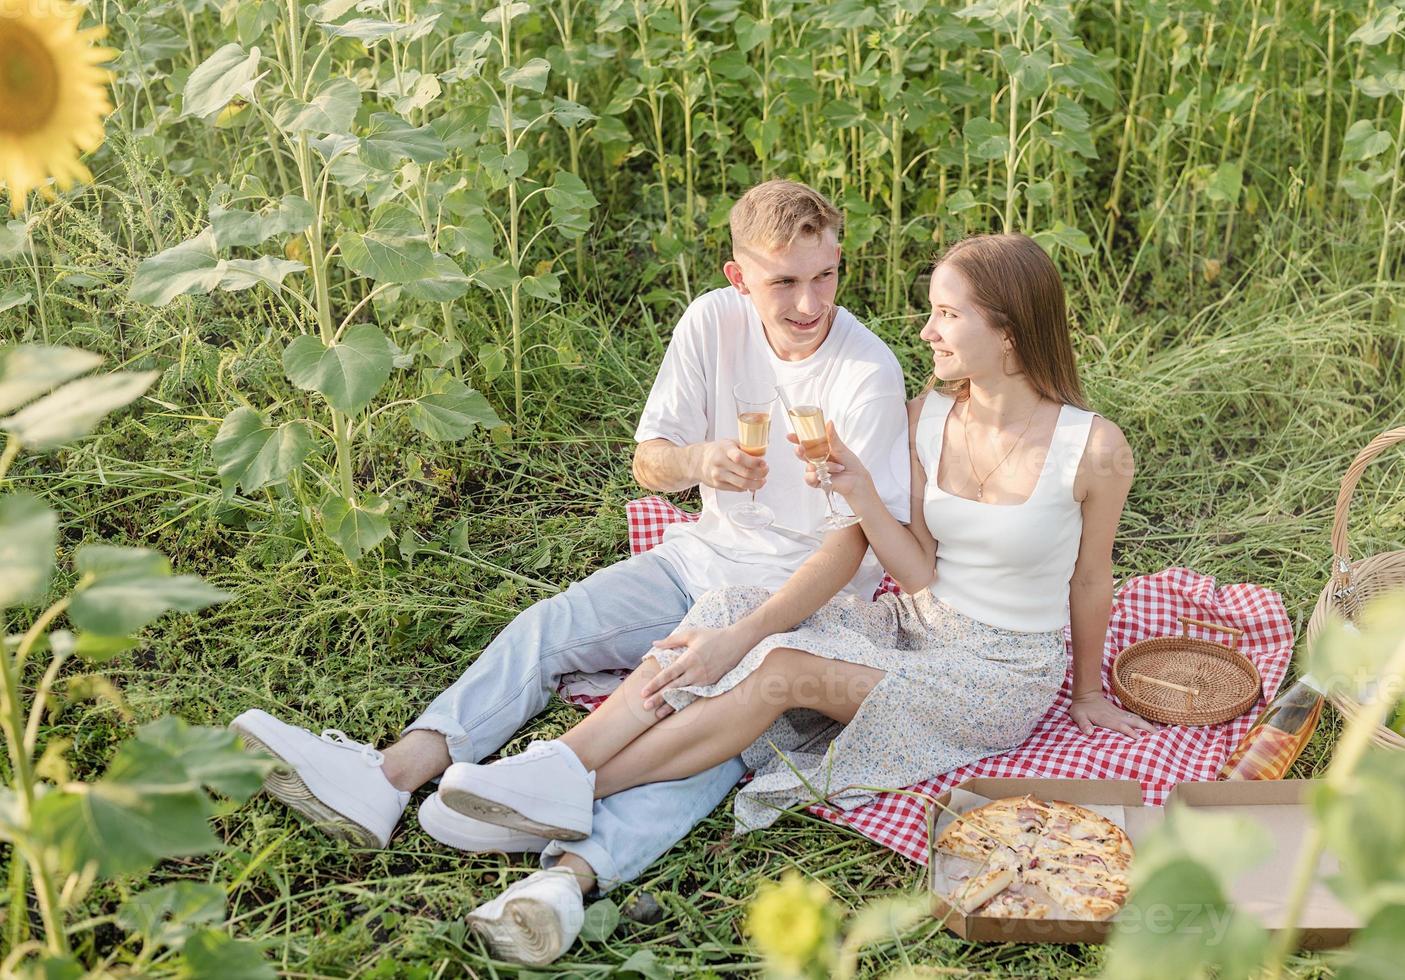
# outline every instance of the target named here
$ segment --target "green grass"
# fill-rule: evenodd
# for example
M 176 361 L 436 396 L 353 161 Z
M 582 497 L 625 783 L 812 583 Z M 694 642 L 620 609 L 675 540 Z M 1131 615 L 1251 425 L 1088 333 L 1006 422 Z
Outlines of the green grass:
M 21 263 L 0 267 L 0 289 L 33 288 L 43 304 L 0 312 L 0 342 L 46 339 L 100 351 L 111 365 L 163 371 L 148 398 L 69 451 L 20 459 L 10 474 L 62 512 L 64 553 L 93 538 L 155 547 L 236 597 L 202 615 L 166 617 L 105 671 L 120 700 L 69 667 L 40 743 L 69 738 L 75 775 L 94 776 L 135 724 L 166 714 L 217 725 L 256 705 L 292 721 L 384 744 L 465 668 L 517 611 L 628 553 L 623 503 L 643 493 L 630 478 L 631 431 L 685 299 L 677 264 L 656 251 L 661 229 L 681 222 L 680 171 L 696 167 L 696 221 L 681 233 L 692 292 L 718 284 L 725 243 L 718 210 L 745 183 L 773 173 L 804 178 L 880 219 L 871 242 L 848 250 L 840 299 L 894 347 L 915 393 L 924 381 L 922 278 L 937 243 L 986 227 L 987 211 L 947 212 L 947 195 L 967 186 L 988 202 L 1005 188 L 1004 162 L 962 159 L 961 127 L 995 95 L 982 87 L 996 60 L 983 39 L 908 64 L 914 89 L 943 99 L 926 122 L 910 119 L 906 146 L 941 149 L 909 174 L 903 219 L 917 223 L 888 251 L 889 149 L 864 140 L 862 124 L 825 125 L 800 98 L 775 103 L 789 135 L 761 160 L 739 135 L 731 151 L 690 156 L 668 102 L 670 161 L 662 171 L 650 153 L 641 105 L 617 114 L 636 130 L 631 152 L 585 140 L 580 170 L 602 203 L 579 253 L 563 251 L 564 305 L 530 304 L 524 327 L 525 414 L 508 430 L 449 446 L 424 442 L 402 421 L 380 421 L 356 448 L 357 485 L 394 497 L 396 536 L 355 568 L 316 530 L 302 494 L 281 489 L 223 501 L 208 447 L 221 419 L 240 403 L 318 417 L 319 404 L 287 383 L 279 359 L 288 339 L 309 329 L 261 290 L 190 298 L 156 310 L 126 298 L 136 263 L 200 229 L 210 185 L 237 170 L 273 179 L 282 166 L 251 133 L 160 121 L 161 153 L 138 131 L 180 91 L 169 75 L 199 63 L 182 52 L 124 89 L 106 146 L 92 161 L 98 182 L 37 214 L 38 286 Z M 1399 104 L 1358 99 L 1348 83 L 1367 53 L 1344 46 L 1345 14 L 1328 58 L 1319 8 L 1293 3 L 1282 23 L 1262 3 L 1223 12 L 1168 15 L 1188 33 L 1128 31 L 1151 7 L 1128 1 L 1119 20 L 1082 5 L 1074 25 L 1109 68 L 1118 104 L 1090 110 L 1097 160 L 1041 148 L 1028 167 L 1053 174 L 1054 199 L 1031 209 L 1034 232 L 1063 219 L 1088 233 L 1092 255 L 1060 250 L 1082 375 L 1093 406 L 1124 429 L 1139 466 L 1114 553 L 1119 579 L 1177 565 L 1278 590 L 1300 635 L 1328 574 L 1330 524 L 1339 480 L 1361 446 L 1405 417 L 1405 309 L 1397 243 L 1384 236 L 1381 209 L 1335 192 L 1341 134 L 1358 118 L 1393 132 Z M 188 879 L 226 883 L 236 934 L 257 939 L 289 976 L 512 976 L 462 930 L 462 915 L 526 870 L 531 862 L 451 853 L 419 832 L 411 815 L 389 851 L 366 854 L 329 841 L 263 798 L 220 817 L 226 849 L 205 858 L 163 863 L 149 882 Z M 643 949 L 684 976 L 757 972 L 739 925 L 755 886 L 793 867 L 824 882 L 845 907 L 922 885 L 920 868 L 852 833 L 799 813 L 760 833 L 734 839 L 726 804 L 614 899 L 623 906 L 647 894 L 662 912 L 652 925 L 627 919 L 607 941 L 578 944 L 551 975 L 606 976 Z M 865 954 L 865 976 L 916 964 L 936 975 L 1067 977 L 1099 973 L 1100 948 L 967 944 L 931 923 Z M 883 32 L 820 31 L 773 0 L 781 24 L 753 61 L 796 43 L 832 75 L 824 91 L 883 121 L 889 108 L 870 87 L 851 85 L 852 61 L 883 47 Z M 452 307 L 467 378 L 510 418 L 512 370 L 490 371 L 478 348 L 508 345 L 509 309 L 500 294 L 476 290 Z M 1405 467 L 1392 451 L 1364 474 L 1352 512 L 1352 555 L 1405 548 Z M 599 110 L 638 63 L 629 31 L 592 35 L 609 50 L 565 92 Z M 110 917 L 119 900 L 148 880 L 102 884 L 88 900 L 90 957 L 122 941 Z M 738 126 L 756 111 L 756 94 L 729 77 L 710 75 L 702 109 Z M 404 345 L 439 328 L 439 308 L 412 304 L 369 315 Z M 209 13 L 163 20 L 204 56 L 229 37 Z M 1330 709 L 1292 775 L 1321 775 L 1341 726 Z M 572 157 L 566 136 L 555 129 L 530 147 L 541 178 Z M 569 727 L 577 710 L 556 702 L 504 750 Z M 1207 195 L 1209 173 L 1242 159 L 1245 189 L 1230 202 Z M 558 29 L 539 11 L 518 38 L 523 58 L 546 52 Z M 841 177 L 796 134 L 819 127 L 850 169 Z M 368 70 L 372 60 L 352 42 L 339 42 L 329 62 L 347 71 Z M 1258 93 L 1238 109 L 1210 109 L 1214 96 L 1238 83 Z M 705 68 L 692 48 L 665 76 L 680 85 Z M 1130 127 L 1125 109 L 1143 42 L 1146 68 Z M 419 391 L 414 370 L 393 376 L 383 400 Z M 1304 978 L 1329 973 L 1330 957 L 1303 956 L 1292 967 Z M 1118 222 L 1104 208 L 1125 153 Z M 333 189 L 335 205 L 358 220 L 366 202 Z M 731 41 L 730 20 L 706 21 L 703 36 Z M 1183 119 L 1173 113 L 1191 89 L 1205 100 Z M 1331 75 L 1330 120 L 1312 89 Z M 595 17 L 589 6 L 563 4 L 565 19 Z M 662 210 L 661 180 L 672 181 L 672 211 Z M 461 86 L 444 101 L 473 105 Z
M 392 552 L 353 569 L 312 536 L 290 499 L 251 501 L 235 518 L 220 504 L 200 424 L 175 417 L 218 413 L 199 368 L 212 354 L 203 339 L 191 340 L 186 382 L 172 363 L 164 385 L 181 386 L 194 399 L 177 413 L 148 408 L 73 451 L 24 465 L 17 476 L 65 508 L 67 544 L 97 535 L 163 548 L 177 564 L 237 593 L 235 600 L 201 616 L 164 619 L 130 660 L 109 671 L 136 721 L 173 713 L 198 723 L 220 724 L 253 705 L 311 727 L 338 726 L 357 737 L 384 743 L 460 672 L 515 611 L 626 553 L 623 502 L 631 496 L 629 429 L 659 351 L 649 331 L 626 331 L 599 308 L 580 303 L 564 310 L 555 326 L 583 356 L 580 366 L 562 367 L 539 351 L 528 374 L 535 415 L 502 442 L 481 442 L 425 459 L 430 481 L 408 495 L 406 521 L 434 552 L 403 562 Z M 1140 464 L 1116 549 L 1119 578 L 1184 564 L 1227 581 L 1254 581 L 1281 592 L 1300 631 L 1327 573 L 1329 525 L 1339 477 L 1361 444 L 1402 416 L 1397 332 L 1365 318 L 1371 297 L 1334 283 L 1302 296 L 1269 279 L 1174 317 L 1146 302 L 1117 308 L 1118 332 L 1079 338 L 1083 369 L 1093 404 L 1127 432 Z M 264 939 L 281 967 L 299 975 L 353 975 L 390 960 L 483 975 L 506 972 L 452 925 L 529 864 L 449 853 L 419 832 L 411 818 L 388 852 L 367 855 L 326 840 L 263 798 L 221 820 L 229 848 L 213 858 L 165 865 L 156 877 L 232 880 L 231 913 L 240 933 Z M 602 976 L 641 948 L 676 966 L 732 973 L 755 963 L 739 935 L 741 908 L 759 882 L 793 866 L 821 879 L 848 906 L 921 883 L 919 868 L 849 832 L 799 814 L 759 834 L 734 839 L 725 805 L 618 897 L 651 894 L 664 913 L 654 926 L 626 922 L 606 944 L 579 944 L 560 966 L 561 975 Z M 1097 948 L 972 945 L 929 925 L 866 958 L 874 975 L 911 961 L 994 975 L 1063 976 L 1097 972 Z M 1352 541 L 1356 554 L 1399 547 L 1404 469 L 1387 457 L 1362 480 Z M 96 772 L 129 725 L 112 704 L 71 704 L 48 727 L 47 738 L 72 738 L 79 771 Z M 399 433 L 386 429 L 367 453 L 380 481 L 398 479 L 407 464 Z M 915 317 L 871 317 L 879 331 L 915 366 Z M 1321 774 L 1337 725 L 1330 712 L 1293 775 Z M 556 704 L 506 749 L 569 726 L 577 712 Z M 253 348 L 246 369 L 257 375 L 271 353 Z M 130 881 L 92 900 L 100 912 Z M 1073 293 L 1080 311 L 1108 301 Z M 79 343 L 99 340 L 77 328 Z

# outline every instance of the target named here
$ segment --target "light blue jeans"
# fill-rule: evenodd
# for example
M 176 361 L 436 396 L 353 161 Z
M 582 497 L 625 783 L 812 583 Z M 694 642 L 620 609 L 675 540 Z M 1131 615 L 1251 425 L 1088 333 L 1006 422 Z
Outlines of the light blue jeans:
M 636 668 L 653 642 L 672 633 L 694 602 L 675 567 L 652 551 L 612 565 L 523 611 L 495 638 L 454 684 L 438 696 L 406 731 L 429 730 L 445 735 L 454 762 L 477 762 L 494 752 L 546 706 L 564 673 Z M 601 893 L 634 878 L 681 839 L 719 804 L 746 771 L 739 756 L 687 779 L 642 785 L 595 802 L 592 836 L 580 842 L 554 842 L 543 855 L 543 865 L 550 867 L 563 852 L 576 853 L 594 869 Z

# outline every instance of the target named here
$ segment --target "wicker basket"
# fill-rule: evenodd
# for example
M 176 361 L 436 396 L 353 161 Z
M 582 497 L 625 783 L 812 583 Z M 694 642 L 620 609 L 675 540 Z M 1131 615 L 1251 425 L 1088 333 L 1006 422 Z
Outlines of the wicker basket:
M 1307 627 L 1306 642 L 1310 647 L 1334 616 L 1355 623 L 1361 609 L 1375 596 L 1405 588 L 1405 551 L 1387 552 L 1351 561 L 1347 547 L 1348 512 L 1354 491 L 1362 473 L 1370 462 L 1386 449 L 1405 440 L 1405 427 L 1399 427 L 1383 433 L 1370 442 L 1354 460 L 1343 478 L 1337 500 L 1331 537 L 1332 551 L 1331 577 L 1320 595 Z M 1405 738 L 1385 726 L 1379 726 L 1373 737 L 1374 743 L 1388 748 L 1405 749 Z M 1330 698 L 1335 708 L 1348 720 L 1362 711 L 1361 704 L 1349 696 L 1334 694 Z
M 1180 635 L 1157 637 L 1133 643 L 1119 653 L 1112 666 L 1112 688 L 1125 707 L 1154 722 L 1178 725 L 1210 725 L 1224 722 L 1249 710 L 1258 700 L 1262 681 L 1255 665 L 1236 650 L 1243 631 L 1182 616 Z M 1230 646 L 1189 636 L 1190 625 L 1231 635 Z

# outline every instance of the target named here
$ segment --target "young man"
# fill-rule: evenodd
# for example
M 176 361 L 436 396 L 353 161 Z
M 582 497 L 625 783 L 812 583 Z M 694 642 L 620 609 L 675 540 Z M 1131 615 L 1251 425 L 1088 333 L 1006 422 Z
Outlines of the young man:
M 799 595 L 872 594 L 882 575 L 857 525 L 822 535 L 815 530 L 826 513 L 824 494 L 807 488 L 780 411 L 765 459 L 740 450 L 734 383 L 818 379 L 826 413 L 877 478 L 884 501 L 899 521 L 909 520 L 909 484 L 905 396 L 901 367 L 887 346 L 835 302 L 843 217 L 825 198 L 802 184 L 773 180 L 747 191 L 731 211 L 733 259 L 723 268 L 731 285 L 697 297 L 677 325 L 635 434 L 634 475 L 645 488 L 671 493 L 701 484 L 701 520 L 670 526 L 660 546 L 602 570 L 518 615 L 463 674 L 383 753 L 330 729 L 320 737 L 254 709 L 230 724 L 254 748 L 266 750 L 287 765 L 265 782 L 270 793 L 332 834 L 366 846 L 386 846 L 413 790 L 442 775 L 441 788 L 452 783 L 454 763 L 475 763 L 492 753 L 545 706 L 563 674 L 637 667 L 652 642 L 666 640 L 699 596 L 722 585 L 755 584 L 776 593 L 755 615 L 766 633 L 790 629 L 819 607 Z M 550 963 L 570 946 L 581 927 L 584 894 L 633 879 L 713 809 L 745 772 L 739 757 L 687 779 L 644 785 L 595 802 L 590 834 L 580 841 L 549 841 L 457 814 L 436 791 L 418 811 L 421 824 L 437 840 L 468 851 L 541 851 L 543 868 L 469 914 L 469 921 L 502 958 L 530 964 Z M 773 527 L 743 530 L 725 516 L 753 492 L 778 515 Z M 578 759 L 560 743 L 536 743 L 504 766 L 549 754 L 563 773 L 585 774 Z M 712 648 L 723 641 L 711 636 L 688 650 L 691 658 L 725 660 L 733 651 Z

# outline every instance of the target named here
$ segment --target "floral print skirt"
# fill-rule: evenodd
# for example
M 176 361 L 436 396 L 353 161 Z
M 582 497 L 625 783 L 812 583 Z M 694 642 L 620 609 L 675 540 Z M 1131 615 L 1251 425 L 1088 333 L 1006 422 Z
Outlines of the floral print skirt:
M 681 687 L 666 691 L 665 700 L 677 711 L 701 697 L 714 697 L 729 691 L 759 667 L 771 649 L 786 648 L 883 670 L 885 677 L 866 695 L 853 719 L 844 725 L 810 709 L 785 711 L 741 756 L 756 775 L 736 796 L 734 811 L 738 832 L 766 827 L 792 806 L 822 802 L 845 810 L 871 802 L 879 792 L 908 786 L 1022 744 L 1049 709 L 1063 681 L 1068 663 L 1062 631 L 1021 632 L 995 628 L 970 618 L 924 589 L 916 594 L 883 594 L 876 602 L 856 597 L 835 598 L 791 631 L 767 636 L 715 684 Z M 698 601 L 678 628 L 723 628 L 741 619 L 771 596 L 763 587 L 741 586 L 711 590 Z M 683 651 L 654 649 L 648 653 L 664 667 Z

